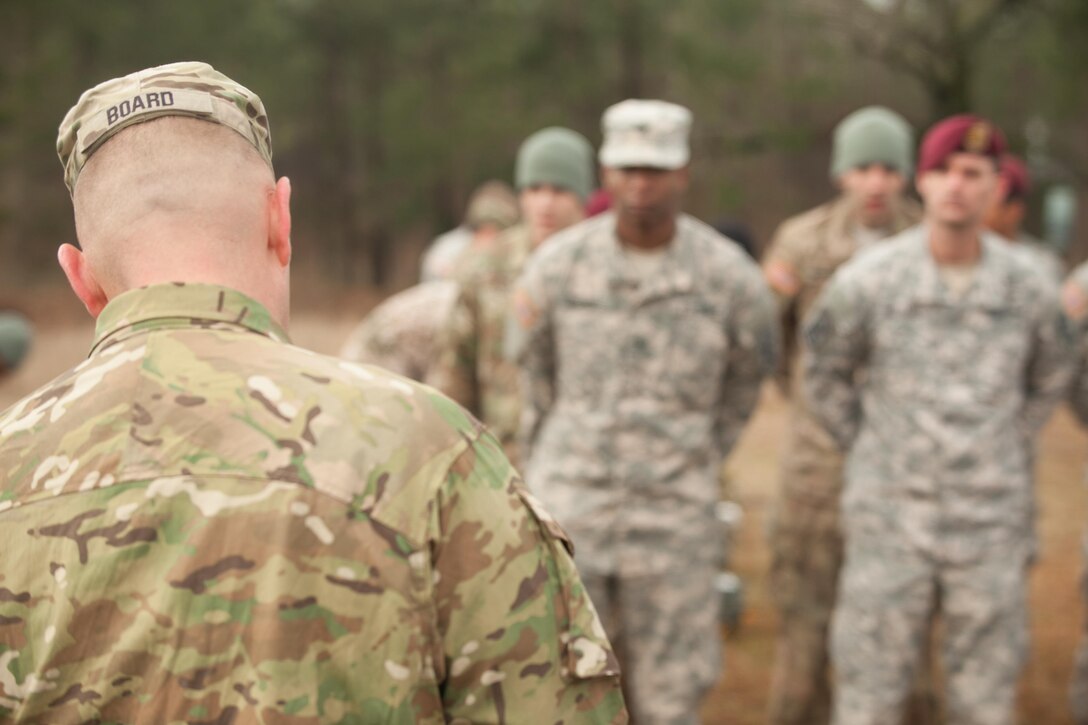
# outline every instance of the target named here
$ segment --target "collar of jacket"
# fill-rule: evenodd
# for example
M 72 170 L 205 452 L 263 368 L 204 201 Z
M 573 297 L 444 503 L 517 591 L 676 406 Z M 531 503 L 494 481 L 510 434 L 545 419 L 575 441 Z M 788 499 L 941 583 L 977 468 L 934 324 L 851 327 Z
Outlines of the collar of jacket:
M 688 219 L 682 214 L 677 217 L 674 236 L 666 246 L 659 273 L 648 280 L 643 280 L 630 274 L 630 267 L 626 262 L 622 244 L 615 232 L 615 224 L 609 225 L 610 243 L 601 245 L 603 259 L 600 268 L 606 270 L 609 286 L 614 293 L 630 288 L 632 301 L 637 304 L 671 296 L 690 293 L 694 287 L 694 249 Z
M 288 335 L 263 305 L 238 291 L 217 285 L 185 283 L 170 283 L 153 285 L 128 291 L 112 299 L 99 315 L 96 324 L 96 331 L 90 354 L 137 334 L 151 330 L 210 327 L 234 327 L 260 334 L 280 342 L 290 342 Z
M 946 287 L 940 276 L 939 267 L 928 248 L 929 231 L 925 225 L 920 225 L 903 233 L 912 237 L 911 249 L 917 260 L 918 275 L 911 287 L 910 301 L 922 304 L 943 304 L 955 306 L 995 309 L 1005 308 L 1012 304 L 1012 280 L 1010 276 L 1010 266 L 1007 261 L 1008 253 L 1001 239 L 988 232 L 980 232 L 981 252 L 971 286 L 962 299 L 957 300 Z

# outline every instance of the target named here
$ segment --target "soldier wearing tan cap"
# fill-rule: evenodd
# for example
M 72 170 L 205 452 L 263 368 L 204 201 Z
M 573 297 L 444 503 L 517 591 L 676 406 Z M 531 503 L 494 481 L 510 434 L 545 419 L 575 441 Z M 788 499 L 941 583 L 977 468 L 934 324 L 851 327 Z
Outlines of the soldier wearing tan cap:
M 568 553 L 566 537 L 526 491 L 494 439 L 448 398 L 389 372 L 315 354 L 290 345 L 286 333 L 291 246 L 290 183 L 273 175 L 268 121 L 259 97 L 203 63 L 176 63 L 106 82 L 86 92 L 61 123 L 58 147 L 73 200 L 79 244 L 62 246 L 59 259 L 73 289 L 98 322 L 89 358 L 0 415 L 0 718 L 6 722 L 448 722 L 626 722 L 614 657 Z
M 718 678 L 721 658 L 714 578 L 720 564 L 722 539 L 715 516 L 721 462 L 732 448 L 756 402 L 762 377 L 773 369 L 777 355 L 774 303 L 757 267 L 738 246 L 680 210 L 688 182 L 690 112 L 686 108 L 659 101 L 627 100 L 608 109 L 603 116 L 604 141 L 599 156 L 613 209 L 563 231 L 532 256 L 516 288 L 506 348 L 522 365 L 524 471 L 530 487 L 543 499 L 576 542 L 579 569 L 609 633 L 619 638 L 625 684 L 634 717 L 640 723 L 696 723 L 702 697 Z
M 428 282 L 453 279 L 460 261 L 469 250 L 489 247 L 495 236 L 518 221 L 520 213 L 515 195 L 506 183 L 496 180 L 490 180 L 480 185 L 470 197 L 462 224 L 456 228 L 438 236 L 424 252 L 421 262 L 420 282 Z
M 338 353 L 341 358 L 355 362 L 376 365 L 421 382 L 425 381 L 438 362 L 442 332 L 458 296 L 459 285 L 453 278 L 455 267 L 476 256 L 489 254 L 501 233 L 519 220 L 519 213 L 516 200 L 508 186 L 502 182 L 493 180 L 485 183 L 474 193 L 465 215 L 465 225 L 469 232 L 468 245 L 452 258 L 446 259 L 452 269 L 434 271 L 432 278 L 394 294 L 373 308 L 351 332 Z

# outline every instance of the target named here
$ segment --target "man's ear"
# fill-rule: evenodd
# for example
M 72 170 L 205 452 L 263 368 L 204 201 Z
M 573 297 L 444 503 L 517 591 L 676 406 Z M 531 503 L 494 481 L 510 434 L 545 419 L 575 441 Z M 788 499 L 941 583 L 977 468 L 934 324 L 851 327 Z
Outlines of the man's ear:
M 84 305 L 90 315 L 96 319 L 109 301 L 101 286 L 90 269 L 83 253 L 71 244 L 62 244 L 58 250 L 58 261 L 74 293 Z
M 268 246 L 275 254 L 281 266 L 285 267 L 289 265 L 291 257 L 291 218 L 290 205 L 291 187 L 290 180 L 286 177 L 281 177 L 277 182 L 272 193 L 269 198 Z

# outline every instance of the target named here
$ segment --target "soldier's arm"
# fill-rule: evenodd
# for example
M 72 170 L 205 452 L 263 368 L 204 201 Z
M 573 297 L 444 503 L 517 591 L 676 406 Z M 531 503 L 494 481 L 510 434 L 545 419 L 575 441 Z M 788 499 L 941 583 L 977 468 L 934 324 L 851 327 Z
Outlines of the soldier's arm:
M 728 331 L 729 349 L 723 378 L 721 382 L 717 424 L 717 436 L 723 457 L 729 454 L 758 401 L 763 377 L 774 373 L 780 353 L 779 332 L 775 317 L 775 303 L 770 291 L 757 274 L 746 280 L 737 291 L 737 296 L 731 307 L 734 312 Z
M 1054 408 L 1068 392 L 1070 381 L 1074 372 L 1074 358 L 1077 339 L 1072 323 L 1063 313 L 1057 293 L 1048 285 L 1040 285 L 1040 292 L 1035 298 L 1038 312 L 1033 327 L 1033 345 L 1026 372 L 1024 404 L 1022 418 L 1025 434 L 1030 437 L 1037 435 L 1048 419 Z
M 511 307 L 507 320 L 504 351 L 507 358 L 519 365 L 519 383 L 522 405 L 518 439 L 520 460 L 524 464 L 528 462 L 538 434 L 555 401 L 555 375 L 556 369 L 554 341 L 551 320 L 550 302 L 546 292 L 545 274 L 540 265 L 532 259 L 514 288 Z
M 530 496 L 492 435 L 478 437 L 452 465 L 436 507 L 433 553 L 437 623 L 442 640 L 443 662 L 436 667 L 447 721 L 482 723 L 576 722 L 581 723 L 623 723 L 627 718 L 619 685 L 617 662 L 568 552 L 565 535 Z
M 807 402 L 825 427 L 844 450 L 849 448 L 857 434 L 861 420 L 860 393 L 856 383 L 856 373 L 865 364 L 868 352 L 868 304 L 858 286 L 841 273 L 833 277 L 815 303 L 804 325 L 803 334 L 805 345 L 802 361 L 803 389 Z
M 800 321 L 797 300 L 802 287 L 800 272 L 803 264 L 801 239 L 792 230 L 788 221 L 779 227 L 765 253 L 762 264 L 763 273 L 768 285 L 774 294 L 777 305 L 777 316 L 782 347 L 782 353 L 776 371 L 776 379 L 783 394 L 790 395 L 791 362 L 797 351 L 797 339 Z
M 1077 347 L 1075 351 L 1075 371 L 1069 393 L 1069 402 L 1074 413 L 1084 425 L 1088 425 L 1088 262 L 1078 267 L 1072 274 L 1062 290 L 1062 301 L 1064 310 L 1074 333 L 1078 336 Z
M 454 304 L 444 325 L 440 327 L 438 339 L 437 362 L 428 374 L 426 382 L 435 387 L 477 416 L 481 417 L 477 361 L 478 357 L 477 345 L 478 337 L 479 307 L 473 279 L 463 276 L 459 281 L 459 288 Z
M 1072 410 L 1083 425 L 1088 426 L 1088 344 L 1082 343 L 1078 356 L 1073 383 L 1070 389 L 1069 402 Z M 1081 332 L 1088 337 L 1088 330 Z

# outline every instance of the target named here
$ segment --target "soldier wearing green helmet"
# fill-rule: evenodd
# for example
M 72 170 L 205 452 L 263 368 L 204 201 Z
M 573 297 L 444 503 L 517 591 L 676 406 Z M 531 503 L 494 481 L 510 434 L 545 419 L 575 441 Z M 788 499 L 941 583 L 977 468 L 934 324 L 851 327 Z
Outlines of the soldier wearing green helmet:
M 593 149 L 583 135 L 566 128 L 548 127 L 533 134 L 523 142 L 518 152 L 515 176 L 522 221 L 501 234 L 494 245 L 466 258 L 457 273 L 458 293 L 441 335 L 438 360 L 427 381 L 467 408 L 490 428 L 502 443 L 509 458 L 517 464 L 516 438 L 521 410 L 516 365 L 506 359 L 503 352 L 505 325 L 511 302 L 511 288 L 530 257 L 550 236 L 584 219 L 586 202 L 594 186 Z
M 834 604 L 843 547 L 838 510 L 842 479 L 842 454 L 800 396 L 800 325 L 824 285 L 838 267 L 860 250 L 912 225 L 920 216 L 920 209 L 903 195 L 912 170 L 913 134 L 909 124 L 895 112 L 881 107 L 867 107 L 849 114 L 834 129 L 830 176 L 841 192 L 829 202 L 781 223 L 764 257 L 764 273 L 777 298 L 786 354 L 781 368 L 783 387 L 794 407 L 781 468 L 780 489 L 773 509 L 770 538 L 772 590 L 780 619 L 776 661 L 771 687 L 769 721 L 777 725 L 817 725 L 829 721 L 831 700 L 828 646 L 828 630 Z

